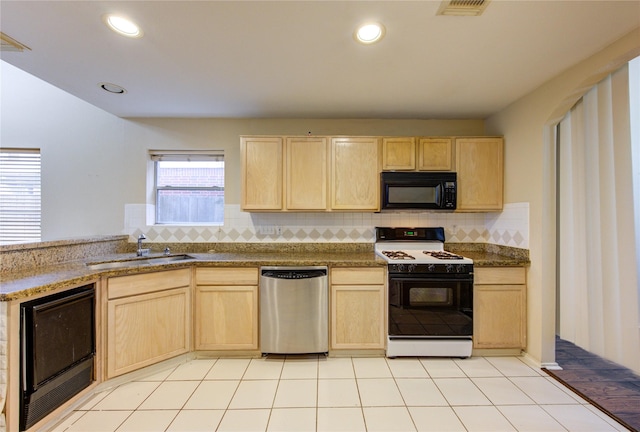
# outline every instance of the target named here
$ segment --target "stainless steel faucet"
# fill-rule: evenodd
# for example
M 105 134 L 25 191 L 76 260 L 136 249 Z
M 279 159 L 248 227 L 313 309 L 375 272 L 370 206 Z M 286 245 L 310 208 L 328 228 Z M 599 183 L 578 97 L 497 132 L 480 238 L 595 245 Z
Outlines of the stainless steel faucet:
M 148 254 L 149 249 L 143 249 L 142 246 L 142 241 L 147 238 L 146 237 L 144 234 L 140 234 L 137 241 L 137 251 L 136 255 L 138 256 L 142 256 L 145 255 L 145 251 Z

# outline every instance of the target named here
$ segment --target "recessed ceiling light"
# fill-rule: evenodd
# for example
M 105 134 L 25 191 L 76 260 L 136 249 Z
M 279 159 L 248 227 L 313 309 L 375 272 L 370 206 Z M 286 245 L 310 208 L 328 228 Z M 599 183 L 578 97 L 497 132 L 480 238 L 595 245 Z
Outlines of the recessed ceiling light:
M 142 37 L 143 33 L 141 29 L 133 22 L 127 19 L 120 16 L 107 14 L 103 16 L 104 22 L 114 31 L 120 34 L 128 37 L 137 38 Z
M 122 94 L 126 93 L 126 89 L 122 87 L 115 84 L 104 82 L 98 84 L 99 87 L 108 92 L 116 94 Z
M 385 34 L 385 28 L 382 24 L 376 23 L 371 23 L 360 26 L 354 34 L 356 40 L 361 43 L 366 44 L 371 44 L 376 42 L 383 38 Z

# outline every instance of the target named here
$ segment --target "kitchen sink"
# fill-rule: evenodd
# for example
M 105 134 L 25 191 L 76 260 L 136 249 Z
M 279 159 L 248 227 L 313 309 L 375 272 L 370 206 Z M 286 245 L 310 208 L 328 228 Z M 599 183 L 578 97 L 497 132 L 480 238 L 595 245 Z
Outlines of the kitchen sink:
M 88 263 L 85 265 L 94 270 L 100 270 L 124 268 L 134 266 L 155 265 L 187 260 L 194 259 L 192 256 L 184 254 L 177 254 L 179 255 L 174 255 L 150 257 L 138 257 L 129 259 L 113 261 L 103 262 Z

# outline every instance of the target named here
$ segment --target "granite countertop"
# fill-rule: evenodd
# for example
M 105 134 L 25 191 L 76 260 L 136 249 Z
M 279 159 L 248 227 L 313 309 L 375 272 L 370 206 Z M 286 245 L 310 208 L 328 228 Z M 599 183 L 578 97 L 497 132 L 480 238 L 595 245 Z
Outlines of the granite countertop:
M 229 252 L 189 253 L 192 259 L 156 264 L 141 264 L 135 261 L 135 255 L 130 253 L 108 255 L 84 261 L 76 261 L 8 273 L 2 276 L 0 288 L 0 301 L 18 300 L 55 290 L 94 282 L 103 276 L 111 277 L 188 267 L 206 267 L 289 266 L 305 266 L 326 265 L 330 267 L 359 267 L 386 266 L 386 262 L 373 252 L 353 251 L 324 252 L 294 251 L 279 252 L 273 251 L 249 252 Z M 119 261 L 131 260 L 131 265 L 114 269 L 91 269 L 86 263 Z M 154 253 L 149 257 L 164 257 L 162 253 Z
M 530 265 L 529 252 L 527 249 L 523 249 L 482 243 L 449 243 L 444 246 L 446 250 L 463 256 L 472 259 L 475 267 L 482 267 L 499 266 L 503 267 L 512 266 L 526 266 Z
M 21 300 L 39 294 L 98 281 L 102 276 L 111 277 L 188 267 L 275 266 L 305 266 L 326 265 L 330 267 L 364 267 L 387 266 L 386 262 L 374 253 L 373 248 L 353 247 L 337 247 L 329 249 L 317 249 L 289 245 L 285 248 L 255 247 L 248 245 L 238 247 L 192 253 L 180 251 L 189 255 L 191 259 L 155 264 L 135 262 L 135 253 L 120 253 L 100 256 L 89 259 L 70 261 L 47 266 L 35 266 L 2 274 L 0 288 L 0 301 Z M 502 247 L 485 244 L 454 244 L 445 244 L 445 249 L 472 259 L 475 266 L 521 266 L 529 264 L 528 250 Z M 92 269 L 87 263 L 118 261 L 131 260 L 130 265 L 113 269 Z M 150 257 L 163 257 L 163 253 L 152 253 Z

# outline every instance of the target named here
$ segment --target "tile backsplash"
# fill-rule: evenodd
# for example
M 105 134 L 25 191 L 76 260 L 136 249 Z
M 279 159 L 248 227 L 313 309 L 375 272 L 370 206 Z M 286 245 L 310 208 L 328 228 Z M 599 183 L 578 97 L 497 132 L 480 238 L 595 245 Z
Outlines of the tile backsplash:
M 415 227 L 420 226 L 444 226 L 447 242 L 471 242 L 490 243 L 527 249 L 529 245 L 529 203 L 513 203 L 505 205 L 501 213 L 396 212 L 390 213 L 250 213 L 241 211 L 239 205 L 225 205 L 224 226 L 181 226 L 147 225 L 148 215 L 153 213 L 153 207 L 148 205 L 130 204 L 125 207 L 125 234 L 130 235 L 130 241 L 135 241 L 138 235 L 143 233 L 147 238 L 146 242 L 294 242 L 342 242 L 371 243 L 375 241 L 375 226 Z

